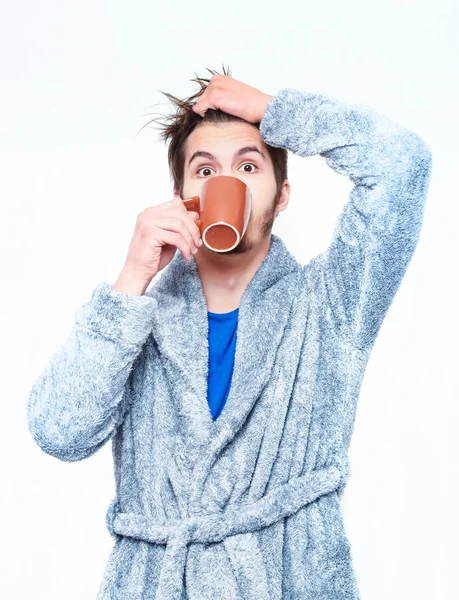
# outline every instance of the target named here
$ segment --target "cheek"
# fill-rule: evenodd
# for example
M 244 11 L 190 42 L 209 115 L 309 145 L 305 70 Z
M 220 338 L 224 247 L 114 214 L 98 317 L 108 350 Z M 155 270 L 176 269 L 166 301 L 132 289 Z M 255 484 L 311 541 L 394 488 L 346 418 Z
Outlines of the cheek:
M 196 195 L 198 195 L 203 182 L 200 180 L 193 178 L 185 179 L 183 187 L 183 199 Z
M 276 192 L 276 187 L 265 182 L 260 182 L 259 184 L 247 183 L 252 195 L 252 211 L 251 220 L 254 219 L 261 218 L 272 206 Z

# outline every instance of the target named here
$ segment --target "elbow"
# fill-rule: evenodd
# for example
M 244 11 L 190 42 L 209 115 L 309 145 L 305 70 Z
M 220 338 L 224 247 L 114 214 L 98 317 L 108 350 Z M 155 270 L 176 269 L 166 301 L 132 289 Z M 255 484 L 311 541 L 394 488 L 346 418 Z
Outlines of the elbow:
M 75 462 L 87 458 L 99 450 L 112 435 L 114 428 L 110 425 L 104 428 L 96 429 L 88 424 L 83 429 L 70 422 L 65 424 L 50 415 L 34 414 L 29 407 L 27 418 L 28 430 L 37 446 L 47 454 L 65 462 Z
M 406 155 L 408 158 L 411 169 L 415 169 L 429 178 L 430 176 L 432 165 L 432 153 L 430 147 L 422 137 L 415 133 L 409 130 L 406 130 L 405 140 L 406 148 Z
M 26 418 L 28 430 L 37 446 L 47 454 L 67 462 L 73 462 L 83 460 L 98 451 L 112 436 L 119 423 L 118 418 L 120 412 L 111 410 L 102 411 L 97 408 L 97 403 L 93 400 L 93 396 L 86 396 L 88 401 L 84 401 L 84 396 L 79 397 L 75 396 L 67 397 L 63 390 L 57 391 L 53 389 L 52 380 L 46 379 L 40 381 L 34 385 L 29 395 L 26 408 Z
M 60 435 L 53 435 L 44 428 L 39 426 L 35 423 L 29 422 L 28 429 L 34 441 L 41 450 L 47 454 L 65 462 L 74 462 L 83 460 L 96 452 L 100 448 L 102 444 L 96 444 L 95 446 L 76 444 L 74 440 L 67 439 Z
M 430 148 L 426 142 L 417 134 L 407 129 L 398 130 L 396 137 L 392 139 L 394 160 L 393 161 L 387 178 L 397 190 L 397 194 L 410 197 L 415 200 L 421 200 L 421 204 L 424 202 L 430 181 L 432 168 L 432 153 Z

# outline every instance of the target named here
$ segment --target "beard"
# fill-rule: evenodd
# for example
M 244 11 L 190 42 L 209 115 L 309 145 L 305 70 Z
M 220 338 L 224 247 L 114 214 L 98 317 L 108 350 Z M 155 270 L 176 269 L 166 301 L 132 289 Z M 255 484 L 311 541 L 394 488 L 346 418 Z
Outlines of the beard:
M 242 254 L 254 248 L 255 245 L 267 237 L 271 235 L 272 229 L 276 214 L 276 210 L 275 209 L 279 195 L 277 194 L 275 199 L 270 206 L 259 218 L 256 222 L 251 224 L 251 228 L 247 230 L 237 246 L 231 250 L 221 253 L 221 255 L 227 255 Z M 255 236 L 251 235 L 252 231 L 255 232 Z

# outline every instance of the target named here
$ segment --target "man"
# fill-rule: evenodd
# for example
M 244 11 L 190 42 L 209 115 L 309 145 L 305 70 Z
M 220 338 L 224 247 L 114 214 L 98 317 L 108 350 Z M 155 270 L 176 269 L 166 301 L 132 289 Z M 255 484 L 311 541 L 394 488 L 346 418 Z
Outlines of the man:
M 107 511 L 106 524 L 115 541 L 99 591 L 98 599 L 271 599 L 357 600 L 360 596 L 339 503 L 349 476 L 348 452 L 361 382 L 378 331 L 404 275 L 418 241 L 432 165 L 431 153 L 421 137 L 367 108 L 346 104 L 325 95 L 284 88 L 272 97 L 227 75 L 215 74 L 194 101 L 178 101 L 179 110 L 163 133 L 170 140 L 169 157 L 175 192 L 173 199 L 146 209 L 138 217 L 126 260 L 115 284 L 100 282 L 88 303 L 77 312 L 73 332 L 32 389 L 28 404 L 28 425 L 35 440 L 44 451 L 66 461 L 85 460 L 112 438 L 117 492 Z M 290 188 L 286 175 L 287 150 L 304 157 L 320 154 L 333 169 L 350 177 L 355 185 L 340 216 L 328 248 L 302 267 L 271 229 L 275 215 L 287 209 Z M 187 212 L 181 200 L 196 193 L 205 178 L 223 174 L 241 178 L 253 193 L 253 211 L 246 234 L 236 250 L 226 254 L 213 253 L 202 245 L 195 214 Z M 228 319 L 224 326 L 212 318 Z

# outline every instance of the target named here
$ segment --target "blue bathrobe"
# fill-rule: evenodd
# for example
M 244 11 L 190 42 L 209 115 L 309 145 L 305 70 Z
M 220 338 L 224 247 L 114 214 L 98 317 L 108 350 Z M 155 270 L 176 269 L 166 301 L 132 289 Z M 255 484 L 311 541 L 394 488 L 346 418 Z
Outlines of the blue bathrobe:
M 114 541 L 98 593 L 98 600 L 294 600 L 356 600 L 360 598 L 352 557 L 339 504 L 350 473 L 348 453 L 362 379 L 374 342 L 407 268 L 419 238 L 432 163 L 431 152 L 420 136 L 363 106 L 346 104 L 326 95 L 285 88 L 272 97 L 259 126 L 265 144 L 285 148 L 302 157 L 321 155 L 333 170 L 350 178 L 354 185 L 326 250 L 301 266 L 278 236 L 272 234 L 269 251 L 245 290 L 240 303 L 234 369 L 229 395 L 220 415 L 214 422 L 207 399 L 208 373 L 208 330 L 207 307 L 195 260 L 186 261 L 179 252 L 142 297 L 116 292 L 109 281 L 99 282 L 88 301 L 76 312 L 73 330 L 33 386 L 27 405 L 28 427 L 41 450 L 65 462 L 87 459 L 111 439 L 116 487 L 105 521 Z

